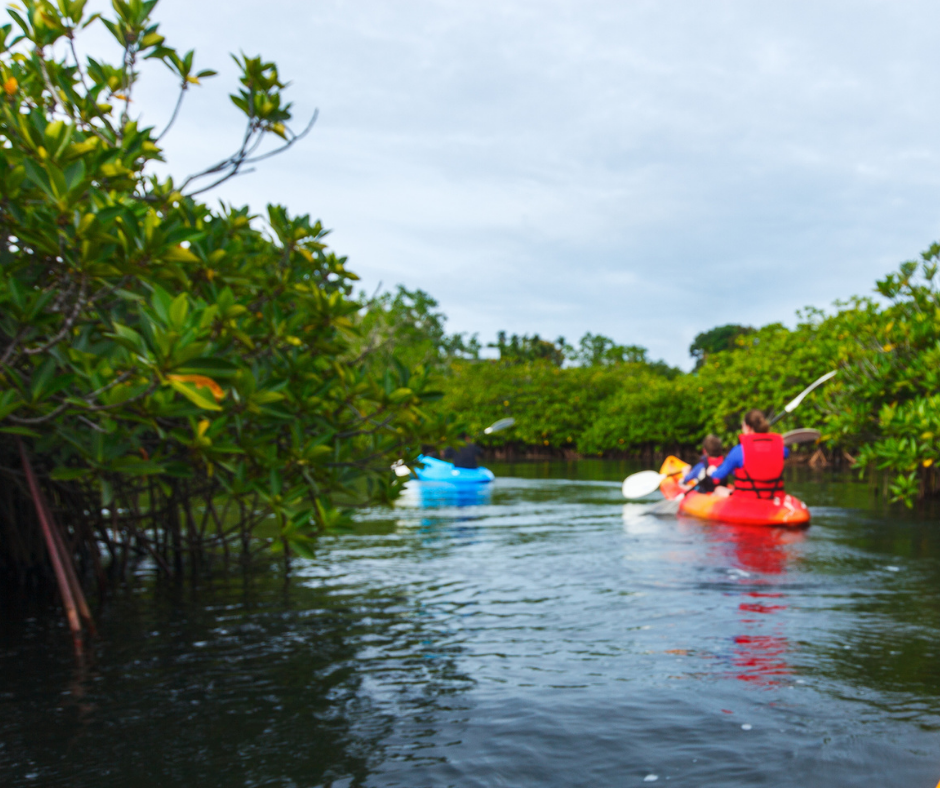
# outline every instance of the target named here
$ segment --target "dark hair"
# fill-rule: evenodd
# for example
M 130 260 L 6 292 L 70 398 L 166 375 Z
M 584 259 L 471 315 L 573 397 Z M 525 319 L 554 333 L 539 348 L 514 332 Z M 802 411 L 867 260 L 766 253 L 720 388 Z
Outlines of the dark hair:
M 744 423 L 757 433 L 767 433 L 770 426 L 763 412 L 758 409 L 751 409 L 744 415 Z
M 723 455 L 723 449 L 721 440 L 715 434 L 710 434 L 705 437 L 702 446 L 703 452 L 710 457 L 717 457 Z

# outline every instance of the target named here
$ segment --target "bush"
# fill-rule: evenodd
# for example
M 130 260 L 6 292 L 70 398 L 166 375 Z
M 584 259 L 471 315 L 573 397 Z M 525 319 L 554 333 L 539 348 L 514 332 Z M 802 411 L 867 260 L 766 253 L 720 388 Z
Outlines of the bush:
M 9 11 L 21 35 L 14 39 L 11 24 L 0 29 L 0 264 L 0 457 L 9 464 L 16 455 L 11 442 L 24 438 L 40 466 L 58 481 L 59 506 L 71 506 L 75 528 L 103 529 L 101 507 L 110 507 L 110 527 L 141 544 L 160 544 L 159 531 L 200 514 L 202 539 L 211 521 L 224 541 L 232 519 L 216 511 L 216 503 L 233 504 L 243 538 L 260 522 L 273 520 L 275 541 L 306 552 L 313 533 L 342 521 L 337 505 L 390 498 L 397 491 L 388 466 L 397 457 L 413 458 L 430 433 L 440 438 L 443 428 L 424 408 L 434 395 L 428 372 L 353 352 L 360 304 L 349 296 L 356 277 L 325 244 L 321 223 L 270 205 L 263 221 L 245 208 L 210 209 L 197 195 L 240 170 L 268 138 L 287 148 L 304 135 L 291 131 L 291 113 L 276 66 L 259 58 L 240 58 L 240 89 L 230 98 L 245 116 L 244 144 L 235 153 L 179 184 L 148 174 L 149 164 L 163 159 L 158 134 L 130 112 L 141 59 L 163 62 L 179 80 L 181 97 L 213 71 L 193 71 L 193 55 L 169 49 L 149 15 L 155 2 L 115 0 L 113 18 L 101 20 L 122 48 L 117 63 L 75 60 L 69 43 L 99 15 L 86 16 L 83 0 L 24 0 L 25 12 Z
M 625 363 L 609 366 L 563 368 L 546 361 L 512 364 L 493 361 L 471 362 L 463 361 L 452 364 L 452 374 L 444 381 L 445 394 L 442 406 L 446 412 L 461 420 L 471 434 L 476 434 L 495 420 L 509 416 L 516 418 L 514 429 L 484 438 L 486 445 L 497 446 L 512 443 L 561 449 L 575 449 L 586 431 L 595 423 L 607 399 L 622 387 L 655 377 L 644 364 Z
M 672 379 L 648 374 L 639 374 L 626 381 L 602 403 L 597 417 L 578 440 L 579 451 L 587 453 L 600 453 L 611 450 L 627 450 L 677 448 L 697 446 L 704 436 L 705 415 L 702 400 L 696 393 L 695 381 L 690 375 Z

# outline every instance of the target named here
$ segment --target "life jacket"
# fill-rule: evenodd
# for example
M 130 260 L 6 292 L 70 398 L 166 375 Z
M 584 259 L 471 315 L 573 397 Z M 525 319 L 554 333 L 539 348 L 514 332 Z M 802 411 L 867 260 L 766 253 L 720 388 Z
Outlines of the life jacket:
M 701 479 L 695 487 L 696 491 L 706 493 L 714 491 L 716 483 L 710 475 L 707 475 Z M 724 460 L 723 456 L 714 457 L 702 454 L 700 461 L 707 467 L 718 467 Z
M 781 435 L 774 433 L 753 433 L 738 436 L 743 451 L 744 461 L 743 467 L 735 470 L 735 497 L 742 497 L 764 499 L 772 499 L 784 492 L 783 476 L 784 464 L 784 443 Z

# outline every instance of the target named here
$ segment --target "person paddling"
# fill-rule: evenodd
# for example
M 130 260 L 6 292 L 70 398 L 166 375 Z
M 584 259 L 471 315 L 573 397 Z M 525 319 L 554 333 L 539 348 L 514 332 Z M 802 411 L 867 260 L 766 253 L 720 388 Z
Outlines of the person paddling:
M 472 441 L 470 435 L 464 434 L 460 438 L 466 442 L 464 446 L 456 450 L 449 447 L 443 451 L 443 458 L 453 463 L 455 467 L 461 468 L 474 469 L 479 468 L 479 458 L 483 453 L 483 449 Z
M 702 455 L 700 460 L 685 476 L 682 480 L 682 484 L 685 489 L 690 489 L 694 487 L 701 492 L 710 492 L 714 490 L 715 484 L 712 478 L 708 473 L 709 468 L 713 469 L 721 465 L 724 459 L 724 454 L 721 439 L 710 433 L 704 440 L 702 446 Z
M 712 478 L 715 482 L 726 481 L 733 475 L 734 485 L 733 495 L 737 498 L 745 497 L 771 500 L 784 494 L 783 472 L 785 458 L 790 455 L 781 435 L 769 432 L 770 425 L 762 411 L 753 408 L 747 412 L 742 423 L 742 433 L 739 437 L 740 443 L 732 449 L 724 460 L 712 473 Z

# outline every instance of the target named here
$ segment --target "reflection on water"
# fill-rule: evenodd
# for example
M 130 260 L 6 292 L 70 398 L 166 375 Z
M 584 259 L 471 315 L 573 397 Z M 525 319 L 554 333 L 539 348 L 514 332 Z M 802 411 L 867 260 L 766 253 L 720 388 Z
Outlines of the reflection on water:
M 98 611 L 102 635 L 86 664 L 76 667 L 60 624 L 34 611 L 0 618 L 0 775 L 3 786 L 329 786 L 596 786 L 662 783 L 732 786 L 933 786 L 940 776 L 940 530 L 934 520 L 881 508 L 866 486 L 797 475 L 787 484 L 814 509 L 809 531 L 733 526 L 649 515 L 649 505 L 622 503 L 618 483 L 630 468 L 599 464 L 527 468 L 480 491 L 412 485 L 395 509 L 363 512 L 354 533 L 325 537 L 312 560 L 300 561 L 289 585 L 273 573 L 223 578 L 201 586 L 163 587 L 145 575 Z
M 792 549 L 806 539 L 806 530 L 715 524 L 705 527 L 705 532 L 721 551 L 726 551 L 740 572 L 731 581 L 741 589 L 739 607 L 741 632 L 733 636 L 734 645 L 732 662 L 736 679 L 766 686 L 777 683 L 793 674 L 788 662 L 789 643 L 783 629 L 782 616 L 774 615 L 788 608 L 788 595 L 781 591 L 764 591 L 765 587 L 783 587 L 789 563 L 796 550 Z
M 635 536 L 655 536 L 660 529 L 672 529 L 693 539 L 704 539 L 701 557 L 714 567 L 725 570 L 714 578 L 728 598 L 739 599 L 736 631 L 727 635 L 727 650 L 716 653 L 698 652 L 699 658 L 723 661 L 731 666 L 728 676 L 765 687 L 774 684 L 793 674 L 786 658 L 790 649 L 780 618 L 772 615 L 788 608 L 788 596 L 784 591 L 764 589 L 785 587 L 787 567 L 794 559 L 807 535 L 805 529 L 759 527 L 698 521 L 684 516 L 668 518 L 652 514 L 656 509 L 655 504 L 626 503 L 621 507 L 625 533 Z M 684 648 L 670 652 L 685 655 L 692 653 Z M 683 563 L 688 557 L 680 555 L 675 559 Z
M 481 505 L 490 502 L 493 484 L 458 484 L 447 482 L 409 480 L 405 486 L 401 496 L 396 503 L 399 507 L 434 509 L 448 507 L 464 507 Z

